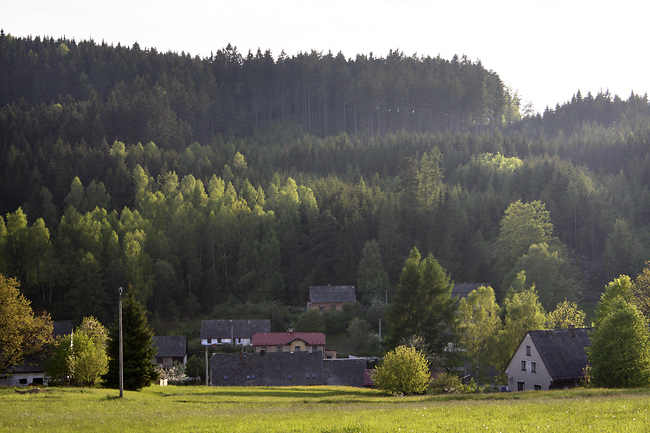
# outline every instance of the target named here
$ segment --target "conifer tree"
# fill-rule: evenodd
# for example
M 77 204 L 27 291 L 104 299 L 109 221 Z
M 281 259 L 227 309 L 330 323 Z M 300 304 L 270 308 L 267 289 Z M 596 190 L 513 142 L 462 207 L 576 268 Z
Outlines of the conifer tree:
M 152 381 L 158 379 L 158 374 L 155 370 L 152 361 L 155 355 L 155 349 L 152 344 L 153 332 L 148 323 L 145 307 L 136 299 L 136 292 L 130 284 L 122 303 L 123 333 L 124 390 L 138 390 L 150 385 Z M 110 358 L 107 372 L 103 377 L 105 386 L 111 388 L 119 388 L 119 321 L 117 317 L 111 328 L 107 352 Z

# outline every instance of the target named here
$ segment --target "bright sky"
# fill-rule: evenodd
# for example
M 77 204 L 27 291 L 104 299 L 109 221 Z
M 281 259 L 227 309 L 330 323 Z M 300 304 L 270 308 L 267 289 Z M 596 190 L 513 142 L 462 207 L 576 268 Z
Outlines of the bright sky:
M 245 55 L 249 50 L 270 49 L 276 59 L 283 49 L 290 56 L 302 51 L 341 52 L 348 58 L 371 53 L 385 58 L 390 49 L 399 49 L 406 55 L 414 54 L 451 59 L 454 54 L 465 55 L 497 73 L 506 85 L 517 91 L 524 102 L 532 102 L 536 111 L 567 102 L 579 89 L 584 95 L 608 89 L 626 100 L 632 91 L 639 94 L 650 92 L 650 57 L 647 51 L 650 3 L 636 0 L 420 0 L 320 0 L 156 0 L 64 0 L 57 2 L 41 0 L 0 0 L 0 28 L 15 36 L 36 36 L 63 37 L 130 46 L 137 41 L 142 49 L 153 47 L 162 52 L 172 51 L 205 57 L 230 43 Z

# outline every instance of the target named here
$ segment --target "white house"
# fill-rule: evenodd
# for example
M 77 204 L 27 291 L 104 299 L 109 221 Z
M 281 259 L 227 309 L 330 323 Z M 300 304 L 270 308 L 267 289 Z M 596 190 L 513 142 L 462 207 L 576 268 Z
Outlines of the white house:
M 271 321 L 267 319 L 259 320 L 203 320 L 201 323 L 201 344 L 205 346 L 208 345 L 251 345 L 253 335 L 257 333 L 271 332 Z
M 505 371 L 508 377 L 508 387 L 512 391 L 564 389 L 577 386 L 578 382 L 584 379 L 584 371 L 588 361 L 586 350 L 590 343 L 589 334 L 592 328 L 569 328 L 571 329 L 528 331 L 522 340 L 512 357 Z

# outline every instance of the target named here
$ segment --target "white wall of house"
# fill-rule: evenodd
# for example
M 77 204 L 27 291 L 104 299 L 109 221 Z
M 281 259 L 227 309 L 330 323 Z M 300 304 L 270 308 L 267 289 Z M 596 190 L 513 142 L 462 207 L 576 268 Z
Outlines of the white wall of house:
M 11 387 L 18 386 L 25 386 L 33 384 L 38 385 L 43 385 L 45 381 L 43 372 L 39 372 L 37 373 L 15 373 L 9 376 L 4 378 L 0 378 L 0 386 L 7 386 Z
M 548 390 L 551 384 L 552 379 L 544 364 L 542 359 L 534 345 L 528 332 L 516 351 L 505 371 L 508 377 L 508 386 L 510 391 Z
M 224 338 L 220 339 L 210 339 L 209 342 L 208 339 L 201 339 L 201 344 L 205 346 L 206 345 L 227 345 L 232 344 L 232 340 L 228 338 Z M 251 338 L 234 338 L 234 345 L 240 345 L 247 346 L 251 345 Z

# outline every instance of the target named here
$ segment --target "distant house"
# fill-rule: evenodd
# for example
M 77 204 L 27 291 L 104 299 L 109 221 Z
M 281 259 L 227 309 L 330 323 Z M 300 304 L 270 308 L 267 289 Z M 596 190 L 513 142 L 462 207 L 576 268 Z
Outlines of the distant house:
M 322 357 L 325 357 L 326 336 L 322 333 L 296 332 L 276 332 L 272 333 L 257 333 L 253 335 L 252 344 L 256 353 L 265 352 L 320 352 Z
M 152 343 L 157 350 L 154 361 L 158 365 L 162 366 L 164 368 L 171 368 L 175 361 L 184 365 L 187 363 L 187 340 L 186 336 L 153 336 Z
M 39 385 L 45 384 L 46 380 L 43 365 L 43 360 L 39 357 L 32 357 L 22 364 L 13 366 L 9 371 L 7 377 L 0 377 L 0 386 L 16 386 Z M 72 321 L 53 321 L 53 337 L 56 338 L 60 336 L 69 335 L 73 334 L 73 328 Z
M 309 298 L 307 304 L 307 309 L 312 310 L 316 309 L 322 311 L 331 309 L 342 310 L 345 303 L 357 303 L 356 295 L 354 286 L 309 286 Z
M 201 345 L 251 345 L 253 334 L 261 332 L 271 332 L 271 321 L 268 319 L 260 320 L 203 320 L 201 323 Z
M 211 386 L 295 386 L 318 385 L 354 386 L 361 388 L 364 384 L 364 371 L 367 366 L 364 359 L 324 360 L 318 352 L 268 352 L 225 354 L 221 353 L 215 354 L 210 358 Z
M 505 371 L 508 377 L 508 386 L 511 391 L 562 389 L 574 387 L 584 378 L 584 370 L 588 362 L 586 350 L 590 343 L 589 333 L 593 328 L 569 328 L 571 329 L 528 331 L 512 357 Z
M 458 297 L 458 300 L 465 298 L 473 291 L 478 289 L 480 287 L 490 287 L 490 283 L 460 283 L 458 284 L 454 284 L 453 289 L 452 287 L 451 297 Z

